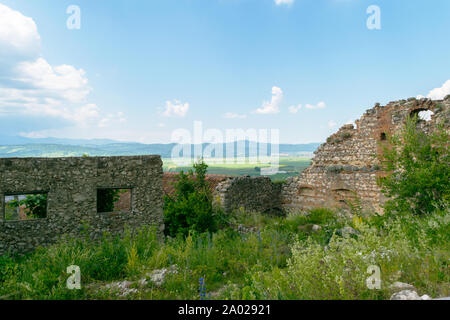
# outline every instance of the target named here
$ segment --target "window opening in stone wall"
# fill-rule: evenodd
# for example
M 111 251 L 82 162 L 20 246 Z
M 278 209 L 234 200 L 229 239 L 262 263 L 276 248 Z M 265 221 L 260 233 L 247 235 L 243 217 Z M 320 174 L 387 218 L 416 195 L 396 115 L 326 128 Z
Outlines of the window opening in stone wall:
M 434 114 L 434 112 L 430 110 L 424 109 L 419 109 L 411 112 L 410 116 L 411 118 L 417 115 L 418 120 L 421 121 L 427 121 L 425 122 L 431 121 L 431 119 Z
M 387 140 L 387 138 L 386 133 L 382 132 L 380 135 L 380 140 L 383 141 Z
M 430 110 L 423 110 L 418 113 L 418 114 L 419 119 L 421 120 L 428 121 L 426 122 L 431 121 L 431 117 L 435 114 Z
M 127 211 L 131 211 L 131 188 L 98 188 L 97 191 L 97 213 L 112 212 Z
M 25 193 L 21 194 L 5 194 L 4 199 L 4 220 L 9 221 L 20 221 L 38 219 L 42 219 L 47 217 L 47 193 Z

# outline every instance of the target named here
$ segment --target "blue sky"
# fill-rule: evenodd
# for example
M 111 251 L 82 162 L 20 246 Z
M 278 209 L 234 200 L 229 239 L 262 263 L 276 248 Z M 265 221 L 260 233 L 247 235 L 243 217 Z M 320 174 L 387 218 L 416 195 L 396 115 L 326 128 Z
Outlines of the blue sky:
M 409 0 L 284 0 L 277 4 L 277 0 L 166 0 L 162 1 L 74 0 L 69 1 L 39 0 L 0 0 L 0 134 L 34 137 L 103 138 L 144 142 L 170 142 L 172 132 L 178 128 L 192 129 L 194 120 L 202 121 L 204 129 L 280 129 L 280 142 L 289 143 L 322 142 L 342 125 L 359 117 L 377 102 L 385 104 L 389 101 L 422 95 L 437 98 L 450 93 L 450 0 L 421 1 Z M 365 12 L 370 5 L 378 5 L 381 13 L 381 30 L 368 30 L 366 23 L 370 15 Z M 81 11 L 81 29 L 67 29 L 66 22 L 70 15 L 65 11 L 69 5 L 77 5 Z

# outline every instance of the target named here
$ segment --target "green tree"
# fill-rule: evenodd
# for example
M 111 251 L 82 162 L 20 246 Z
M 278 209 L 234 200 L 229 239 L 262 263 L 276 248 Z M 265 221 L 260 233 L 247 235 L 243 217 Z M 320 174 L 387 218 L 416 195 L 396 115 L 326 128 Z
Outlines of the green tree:
M 25 210 L 27 217 L 37 219 L 41 218 L 45 218 L 47 214 L 47 194 L 33 194 L 31 195 L 26 195 L 25 199 L 19 200 L 11 200 L 8 205 L 13 208 L 17 208 L 25 205 Z
M 383 170 L 388 174 L 378 179 L 383 193 L 390 198 L 385 205 L 386 213 L 411 212 L 417 214 L 429 213 L 436 209 L 442 209 L 448 206 L 450 198 L 450 186 L 449 181 L 450 175 L 449 136 L 444 127 L 440 126 L 432 132 L 427 134 L 418 128 L 418 119 L 416 114 L 413 118 L 408 118 L 404 127 L 400 133 L 389 138 L 390 143 L 384 147 L 381 159 Z
M 97 212 L 113 212 L 115 207 L 115 203 L 120 199 L 120 189 L 98 189 L 97 192 Z
M 175 190 L 173 194 L 164 196 L 164 210 L 165 234 L 174 237 L 180 234 L 184 236 L 188 235 L 190 231 L 200 232 L 214 232 L 218 230 L 217 213 L 212 204 L 212 193 L 206 180 L 206 175 L 208 166 L 202 159 L 198 163 L 194 164 L 194 170 L 190 169 L 186 175 L 182 170 L 179 174 L 174 185 Z

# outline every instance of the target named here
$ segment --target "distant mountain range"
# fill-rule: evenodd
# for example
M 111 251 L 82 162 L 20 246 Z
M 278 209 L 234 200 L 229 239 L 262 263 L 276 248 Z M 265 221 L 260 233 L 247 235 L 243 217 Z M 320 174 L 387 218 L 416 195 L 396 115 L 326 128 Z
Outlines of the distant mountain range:
M 0 145 L 4 146 L 7 145 L 14 145 L 37 144 L 50 144 L 73 145 L 103 145 L 107 144 L 118 143 L 118 141 L 106 139 L 76 139 L 54 138 L 29 138 L 21 136 L 10 136 L 0 135 Z
M 15 136 L 12 137 L 0 136 L 0 158 L 21 157 L 57 157 L 80 156 L 86 154 L 90 156 L 116 156 L 157 154 L 164 158 L 170 158 L 173 149 L 176 144 L 145 144 L 129 142 L 120 142 L 112 140 L 102 139 L 87 140 L 69 139 L 47 138 L 38 139 Z M 309 156 L 316 150 L 320 143 L 312 143 L 308 144 L 279 144 L 279 153 L 288 156 Z M 249 154 L 250 146 L 249 142 L 245 140 L 245 151 L 237 152 L 237 149 L 230 145 L 222 145 L 225 155 L 227 148 L 231 147 L 234 151 L 234 156 L 238 157 L 242 157 Z M 271 145 L 257 144 L 258 148 L 262 148 L 266 147 L 269 151 L 272 149 Z M 203 149 L 207 147 L 210 144 L 203 144 Z M 194 146 L 190 146 L 193 155 Z M 221 145 L 216 145 L 218 151 Z M 234 142 L 234 147 L 238 144 Z

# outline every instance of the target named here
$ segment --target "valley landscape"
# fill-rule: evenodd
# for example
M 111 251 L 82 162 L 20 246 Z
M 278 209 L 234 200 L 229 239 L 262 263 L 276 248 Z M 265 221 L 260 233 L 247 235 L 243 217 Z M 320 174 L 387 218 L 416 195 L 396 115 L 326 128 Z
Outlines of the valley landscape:
M 111 306 L 130 311 L 116 300 L 145 300 L 144 309 L 164 312 L 166 316 L 218 316 L 211 306 L 230 307 L 226 316 L 244 317 L 248 315 L 281 318 L 283 312 L 303 312 L 310 302 L 314 312 L 328 310 L 334 314 L 351 310 L 342 302 L 326 309 L 310 300 L 372 300 L 450 300 L 450 66 L 449 53 L 450 1 L 437 0 L 431 5 L 425 1 L 247 0 L 176 0 L 159 1 L 79 0 L 77 4 L 49 1 L 0 0 L 0 300 L 6 302 L 26 300 L 68 300 L 77 302 L 112 300 Z

